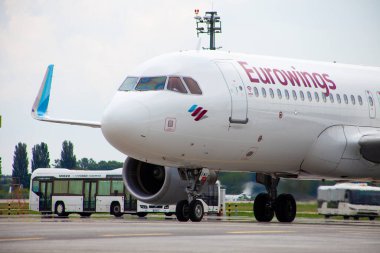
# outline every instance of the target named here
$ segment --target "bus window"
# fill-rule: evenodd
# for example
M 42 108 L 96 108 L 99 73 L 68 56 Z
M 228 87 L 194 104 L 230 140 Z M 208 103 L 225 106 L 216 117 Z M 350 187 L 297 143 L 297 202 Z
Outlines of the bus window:
M 102 196 L 109 195 L 110 195 L 110 191 L 111 181 L 107 180 L 99 180 L 98 187 L 98 195 Z
M 35 180 L 37 181 L 33 181 L 32 184 L 32 191 L 35 193 L 39 193 L 40 192 L 39 187 L 39 181 Z
M 197 82 L 193 79 L 189 77 L 183 77 L 183 79 L 189 90 L 192 94 L 195 94 L 202 95 L 202 92 Z
M 69 194 L 80 195 L 82 195 L 83 183 L 83 181 L 81 180 L 73 180 L 69 181 Z
M 111 186 L 111 194 L 116 195 L 122 195 L 123 193 L 124 185 L 122 180 L 113 180 Z
M 68 182 L 70 181 L 64 180 L 56 180 L 55 182 L 54 180 L 54 185 L 53 190 L 54 188 L 54 194 L 67 194 L 68 192 Z
M 138 78 L 136 77 L 127 77 L 120 87 L 119 86 L 119 91 L 127 91 L 134 90 L 136 83 L 137 85 Z
M 159 90 L 163 90 L 165 86 L 166 80 L 168 78 L 164 77 L 141 77 L 135 89 L 139 91 Z
M 187 91 L 182 82 L 180 78 L 178 77 L 169 77 L 168 86 L 167 84 L 167 89 L 173 91 L 181 93 L 187 93 Z

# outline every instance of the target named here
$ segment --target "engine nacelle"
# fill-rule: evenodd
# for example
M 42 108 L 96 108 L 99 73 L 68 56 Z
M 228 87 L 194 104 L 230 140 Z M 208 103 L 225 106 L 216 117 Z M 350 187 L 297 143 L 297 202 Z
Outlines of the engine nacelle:
M 181 177 L 177 168 L 167 167 L 147 163 L 128 157 L 124 162 L 122 175 L 124 183 L 129 193 L 134 197 L 143 202 L 155 204 L 174 204 L 181 200 L 188 199 L 186 191 L 187 181 Z

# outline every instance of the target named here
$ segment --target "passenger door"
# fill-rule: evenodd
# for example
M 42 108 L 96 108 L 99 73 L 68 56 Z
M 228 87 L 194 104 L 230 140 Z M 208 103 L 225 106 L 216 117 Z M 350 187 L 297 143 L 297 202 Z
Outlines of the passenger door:
M 52 182 L 50 181 L 40 181 L 40 186 L 39 207 L 39 211 L 42 212 L 48 212 L 52 211 Z
M 134 198 L 133 198 L 131 194 L 125 190 L 124 205 L 124 210 L 127 211 L 137 211 L 137 200 Z
M 372 119 L 376 118 L 376 109 L 374 97 L 373 98 L 372 92 L 371 92 L 367 90 L 366 93 L 367 98 L 369 107 L 369 117 Z
M 95 211 L 96 209 L 96 195 L 97 185 L 96 181 L 85 181 L 84 184 L 84 190 L 83 207 L 83 211 Z
M 216 63 L 217 64 L 223 76 L 228 88 L 230 94 L 231 100 L 231 115 L 229 118 L 230 123 L 245 124 L 248 122 L 247 113 L 248 113 L 248 109 L 247 96 L 245 86 L 238 72 L 231 62 L 225 61 L 221 61 Z

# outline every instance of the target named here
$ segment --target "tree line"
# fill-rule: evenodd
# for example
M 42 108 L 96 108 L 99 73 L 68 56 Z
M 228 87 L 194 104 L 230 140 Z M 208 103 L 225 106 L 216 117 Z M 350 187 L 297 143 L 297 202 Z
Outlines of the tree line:
M 31 168 L 31 172 L 38 168 L 50 168 L 51 166 L 55 168 L 80 169 L 85 170 L 109 170 L 122 167 L 123 163 L 115 161 L 103 161 L 97 162 L 91 158 L 81 158 L 78 161 L 74 153 L 74 146 L 71 141 L 65 140 L 62 144 L 61 156 L 60 159 L 56 159 L 52 165 L 50 162 L 50 155 L 48 150 L 48 146 L 46 143 L 42 142 L 33 146 L 32 151 Z M 26 144 L 20 142 L 15 147 L 12 168 L 13 166 L 12 177 L 19 179 L 17 183 L 23 185 L 24 188 L 29 187 L 30 175 L 28 171 L 29 162 Z

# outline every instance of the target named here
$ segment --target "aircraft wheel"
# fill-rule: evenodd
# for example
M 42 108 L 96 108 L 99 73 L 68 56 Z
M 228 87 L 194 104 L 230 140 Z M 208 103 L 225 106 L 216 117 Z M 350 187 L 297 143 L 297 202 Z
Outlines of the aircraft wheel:
M 192 200 L 189 207 L 189 212 L 190 220 L 193 222 L 199 222 L 202 220 L 204 213 L 203 205 L 201 201 L 197 200 Z
M 189 212 L 189 204 L 187 200 L 181 200 L 183 201 L 179 201 L 176 206 L 176 216 L 178 220 L 178 221 L 182 222 L 186 222 L 188 221 L 190 217 Z
M 257 221 L 262 222 L 269 222 L 273 219 L 274 215 L 274 211 L 271 205 L 270 197 L 269 194 L 265 193 L 260 193 L 255 199 L 253 208 L 254 210 L 254 215 Z
M 296 213 L 296 202 L 294 198 L 291 194 L 281 194 L 276 198 L 275 207 L 275 213 L 278 220 L 278 221 L 283 222 L 291 222 L 295 219 Z

